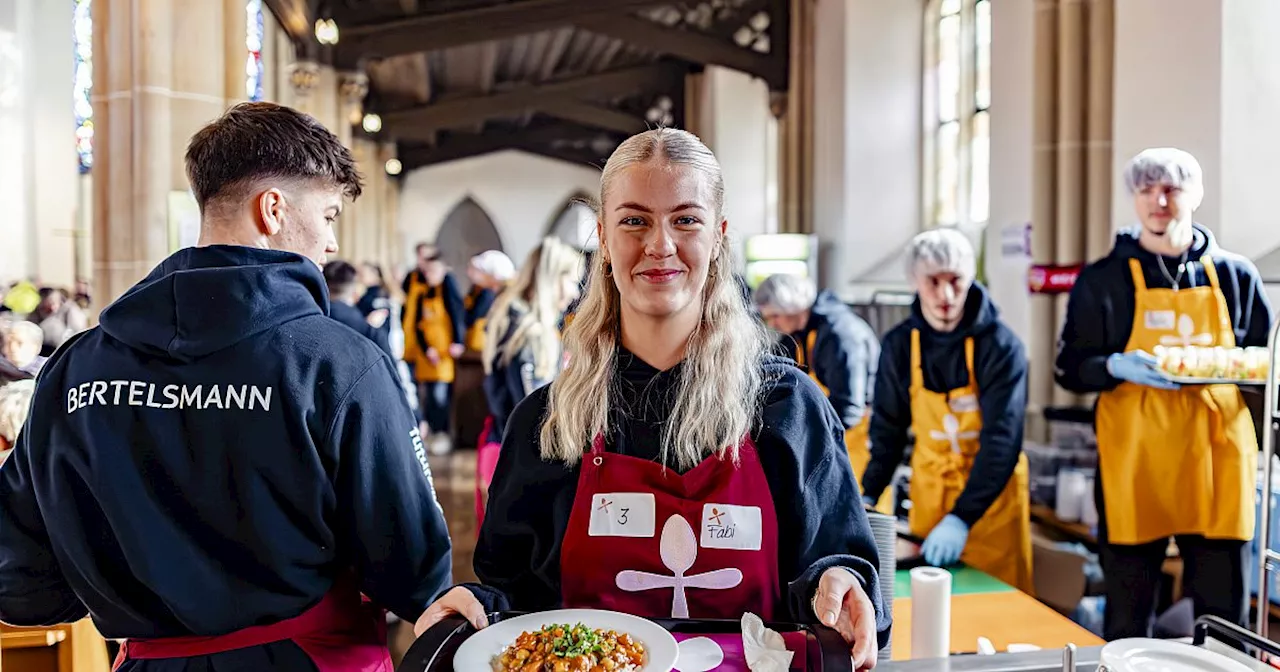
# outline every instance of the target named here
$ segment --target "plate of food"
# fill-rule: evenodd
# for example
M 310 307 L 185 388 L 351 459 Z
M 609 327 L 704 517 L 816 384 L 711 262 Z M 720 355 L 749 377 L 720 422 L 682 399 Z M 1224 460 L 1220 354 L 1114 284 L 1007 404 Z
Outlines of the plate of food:
M 678 645 L 672 634 L 652 621 L 620 612 L 584 609 L 566 609 L 527 614 L 492 624 L 465 640 L 454 656 L 454 672 L 594 672 L 601 669 L 616 672 L 670 672 L 677 663 Z
M 1157 369 L 1170 381 L 1188 385 L 1219 384 L 1262 385 L 1266 383 L 1270 366 L 1268 349 L 1260 347 L 1236 348 L 1191 346 L 1155 346 L 1153 353 L 1157 360 Z

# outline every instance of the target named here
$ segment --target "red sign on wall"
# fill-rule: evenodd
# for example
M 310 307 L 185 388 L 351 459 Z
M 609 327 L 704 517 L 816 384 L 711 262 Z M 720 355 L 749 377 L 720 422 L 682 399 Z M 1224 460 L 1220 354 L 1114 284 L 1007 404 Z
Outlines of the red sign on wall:
M 1070 292 L 1082 268 L 1082 264 L 1065 266 L 1049 265 L 1032 265 L 1028 272 L 1028 287 L 1031 293 L 1048 294 L 1058 294 Z

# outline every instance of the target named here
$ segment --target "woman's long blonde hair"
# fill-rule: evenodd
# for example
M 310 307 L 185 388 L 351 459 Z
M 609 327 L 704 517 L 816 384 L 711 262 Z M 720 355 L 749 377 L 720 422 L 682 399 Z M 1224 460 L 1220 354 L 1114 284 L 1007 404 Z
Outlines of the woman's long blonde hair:
M 493 303 L 486 321 L 484 348 L 482 354 L 486 374 L 491 373 L 495 361 L 507 366 L 516 354 L 528 344 L 534 355 L 534 372 L 536 377 L 544 380 L 553 377 L 561 361 L 559 330 L 566 280 L 577 281 L 583 273 L 582 255 L 577 250 L 555 238 L 547 237 L 530 253 L 515 280 L 504 289 Z M 511 326 L 511 309 L 514 305 L 519 315 L 510 339 L 502 342 Z
M 682 470 L 694 467 L 710 454 L 727 455 L 736 461 L 738 444 L 750 432 L 760 413 L 764 387 L 762 360 L 769 346 L 764 325 L 751 317 L 734 278 L 728 241 L 721 239 L 719 253 L 711 263 L 702 295 L 702 317 L 688 342 L 675 390 L 676 397 L 665 428 L 660 452 L 663 465 L 675 464 Z M 563 340 L 571 358 L 569 366 L 551 385 L 548 412 L 540 433 L 542 458 L 575 464 L 597 435 L 609 436 L 609 408 L 618 402 L 616 353 L 620 343 L 621 297 L 613 278 L 605 274 L 604 254 L 599 254 L 590 271 L 586 294 Z M 690 166 L 702 173 L 712 188 L 715 225 L 723 221 L 723 178 L 718 162 L 710 150 L 693 134 L 677 129 L 656 129 L 630 137 L 615 150 L 603 169 L 597 215 L 602 224 L 611 184 L 626 167 L 653 162 Z

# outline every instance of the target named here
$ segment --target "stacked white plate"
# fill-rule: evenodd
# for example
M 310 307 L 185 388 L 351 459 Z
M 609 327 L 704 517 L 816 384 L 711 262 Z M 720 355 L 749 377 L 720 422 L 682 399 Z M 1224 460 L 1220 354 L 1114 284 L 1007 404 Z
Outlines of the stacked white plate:
M 1100 658 L 1100 671 L 1113 672 L 1253 672 L 1250 668 L 1223 655 L 1184 643 L 1153 639 L 1133 638 L 1113 641 L 1103 647 Z

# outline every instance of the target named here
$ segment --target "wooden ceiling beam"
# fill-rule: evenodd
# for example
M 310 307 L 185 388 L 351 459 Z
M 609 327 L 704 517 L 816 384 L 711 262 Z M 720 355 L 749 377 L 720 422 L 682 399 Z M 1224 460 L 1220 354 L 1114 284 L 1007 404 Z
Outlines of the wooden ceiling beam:
M 786 90 L 787 78 L 787 58 L 785 53 L 762 54 L 717 37 L 691 30 L 668 28 L 649 20 L 627 15 L 617 15 L 605 18 L 584 17 L 574 21 L 574 25 L 594 33 L 620 39 L 639 47 L 692 62 L 707 65 L 718 65 L 736 70 L 764 79 L 771 90 Z M 772 44 L 779 45 L 775 39 Z
M 314 42 L 314 30 L 315 16 L 313 4 L 307 0 L 264 0 L 264 5 L 274 16 L 277 22 L 296 46 Z
M 471 95 L 442 100 L 425 106 L 382 113 L 384 133 L 397 138 L 422 138 L 436 130 L 470 125 L 479 120 L 507 116 L 515 116 L 530 110 L 546 110 L 560 102 L 588 96 L 606 96 L 671 87 L 682 80 L 685 66 L 677 63 L 663 64 L 623 69 L 536 85 L 529 85 L 485 95 Z
M 373 24 L 342 27 L 342 39 L 335 47 L 335 61 L 340 69 L 355 68 L 362 58 L 394 56 L 507 38 L 571 25 L 580 20 L 602 20 L 662 3 L 649 0 L 522 0 L 518 2 L 455 11 L 421 15 Z
M 417 168 L 473 157 L 509 149 L 517 149 L 577 163 L 589 163 L 600 160 L 592 152 L 553 147 L 553 140 L 583 136 L 584 130 L 567 124 L 550 124 L 514 130 L 493 130 L 480 134 L 447 135 L 437 146 L 417 146 L 400 144 L 396 156 L 401 162 L 405 173 Z
M 644 119 L 622 112 L 594 105 L 567 99 L 547 101 L 535 109 L 540 112 L 549 116 L 587 126 L 621 133 L 629 136 L 647 130 L 649 126 Z

